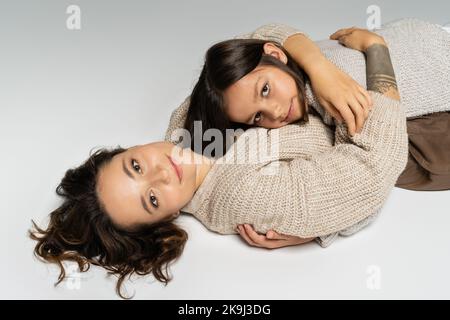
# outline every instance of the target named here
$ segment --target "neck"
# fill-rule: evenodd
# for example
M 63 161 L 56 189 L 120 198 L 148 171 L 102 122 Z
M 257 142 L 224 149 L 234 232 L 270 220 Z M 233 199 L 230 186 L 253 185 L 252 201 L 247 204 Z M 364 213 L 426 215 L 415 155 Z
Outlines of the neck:
M 213 164 L 213 160 L 209 158 L 202 155 L 196 154 L 194 155 L 200 160 L 195 162 L 196 170 L 195 169 L 196 174 L 195 181 L 195 190 L 197 191 L 199 187 L 200 187 L 212 166 Z

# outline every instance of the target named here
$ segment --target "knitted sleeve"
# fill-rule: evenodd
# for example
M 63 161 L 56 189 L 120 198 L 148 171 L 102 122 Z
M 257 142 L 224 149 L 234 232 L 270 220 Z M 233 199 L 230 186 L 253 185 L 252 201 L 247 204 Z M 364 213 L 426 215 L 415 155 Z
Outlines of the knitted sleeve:
M 283 45 L 287 38 L 295 34 L 302 34 L 308 37 L 307 34 L 289 25 L 280 23 L 270 23 L 261 26 L 251 32 L 235 36 L 234 39 L 258 39 L 277 42 Z
M 249 33 L 242 34 L 234 37 L 234 39 L 260 39 L 270 41 L 275 41 L 283 45 L 289 36 L 300 33 L 307 35 L 302 32 L 288 25 L 279 23 L 270 23 L 259 27 L 253 31 Z M 170 141 L 176 143 L 172 138 L 172 134 L 174 130 L 179 128 L 183 128 L 189 106 L 190 96 L 188 96 L 179 107 L 175 109 L 172 113 L 170 117 L 169 124 L 165 134 L 165 141 Z
M 386 200 L 398 177 L 406 165 L 408 145 L 404 104 L 370 90 L 374 105 L 361 132 L 352 137 L 348 135 L 345 123 L 337 126 L 335 134 L 335 144 L 329 151 L 306 157 L 280 160 L 272 173 L 264 169 L 268 164 L 273 165 L 274 161 L 267 162 L 262 165 L 248 164 L 228 164 L 220 166 L 214 173 L 214 178 L 220 181 L 215 187 L 206 210 L 214 213 L 214 221 L 210 221 L 210 227 L 221 233 L 235 233 L 235 224 L 246 223 L 252 224 L 257 232 L 264 233 L 271 229 L 283 234 L 295 235 L 304 238 L 326 236 L 350 227 L 377 213 Z M 289 130 L 289 126 L 266 132 L 271 136 L 278 130 Z M 250 128 L 238 140 L 245 139 Z M 280 143 L 283 143 L 283 133 L 280 133 Z M 266 130 L 261 127 L 256 130 Z

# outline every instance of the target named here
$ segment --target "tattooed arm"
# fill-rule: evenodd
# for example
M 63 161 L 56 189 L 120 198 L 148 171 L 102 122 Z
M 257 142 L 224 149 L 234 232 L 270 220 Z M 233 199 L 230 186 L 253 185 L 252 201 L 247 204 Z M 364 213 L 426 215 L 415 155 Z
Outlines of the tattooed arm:
M 395 75 L 387 45 L 380 43 L 374 43 L 365 50 L 366 58 L 366 69 L 367 89 L 370 90 L 375 91 L 392 98 L 396 100 L 400 100 Z
M 366 57 L 366 67 L 367 89 L 373 91 L 377 92 L 396 100 L 400 100 L 394 71 L 390 57 L 389 50 L 383 37 L 373 32 L 364 29 L 352 28 L 340 29 L 330 36 L 330 39 L 336 40 L 347 47 L 363 52 Z

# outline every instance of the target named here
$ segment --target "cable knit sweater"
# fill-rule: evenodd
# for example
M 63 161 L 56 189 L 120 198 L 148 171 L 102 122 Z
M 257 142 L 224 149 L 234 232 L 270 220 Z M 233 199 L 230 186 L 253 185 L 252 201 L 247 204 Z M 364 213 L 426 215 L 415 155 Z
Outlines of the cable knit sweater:
M 379 104 L 365 125 L 362 133 L 352 138 L 346 135 L 345 124 L 338 126 L 334 138 L 332 128 L 323 124 L 334 124 L 332 119 L 316 101 L 309 84 L 307 84 L 307 101 L 321 114 L 322 119 L 310 115 L 310 122 L 302 126 L 294 124 L 273 131 L 279 131 L 281 138 L 279 159 L 272 159 L 271 163 L 279 163 L 284 170 L 273 176 L 260 174 L 260 169 L 241 165 L 225 166 L 215 165 L 192 200 L 183 210 L 193 214 L 210 229 L 222 233 L 235 233 L 234 227 L 240 223 L 251 223 L 259 233 L 272 229 L 281 233 L 292 234 L 304 237 L 314 236 L 321 246 L 326 247 L 339 235 L 350 235 L 367 225 L 376 217 L 388 194 L 405 165 L 407 150 L 404 117 L 449 110 L 449 93 L 441 84 L 449 81 L 450 63 L 448 56 L 450 48 L 450 36 L 438 26 L 415 19 L 404 19 L 387 24 L 379 32 L 388 43 L 399 87 L 403 107 L 394 106 L 397 102 L 376 93 L 370 92 Z M 335 40 L 316 42 L 326 57 L 365 87 L 365 62 L 363 53 L 340 46 Z M 268 24 L 253 32 L 235 38 L 256 38 L 283 43 L 290 35 L 301 32 L 284 24 Z M 165 140 L 171 141 L 172 130 L 183 126 L 189 102 L 189 97 L 172 113 Z M 401 123 L 387 125 L 383 119 L 398 121 L 385 113 L 394 112 L 397 116 L 404 114 Z M 382 133 L 393 140 L 378 140 L 380 124 L 386 125 L 383 129 L 395 131 Z M 431 103 L 425 104 L 421 98 L 425 93 Z M 420 94 L 409 89 L 418 87 Z M 315 159 L 327 159 L 325 164 Z M 260 131 L 266 129 L 256 128 L 249 131 Z M 392 107 L 386 112 L 386 104 Z M 432 71 L 440 67 L 437 74 Z M 267 162 L 258 166 L 268 166 Z M 255 195 L 265 195 L 263 199 Z M 374 155 L 375 150 L 382 153 Z

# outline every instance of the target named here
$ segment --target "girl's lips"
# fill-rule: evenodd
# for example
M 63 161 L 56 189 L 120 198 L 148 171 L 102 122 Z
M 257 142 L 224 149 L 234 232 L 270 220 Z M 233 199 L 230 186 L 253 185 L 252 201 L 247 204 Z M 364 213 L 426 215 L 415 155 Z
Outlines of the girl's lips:
M 293 100 L 291 100 L 291 102 L 288 113 L 286 117 L 283 121 L 284 122 L 289 122 L 291 119 L 293 108 Z
M 179 180 L 181 184 L 183 172 L 181 166 L 177 165 L 170 156 L 168 156 L 169 160 L 171 163 L 179 179 Z

